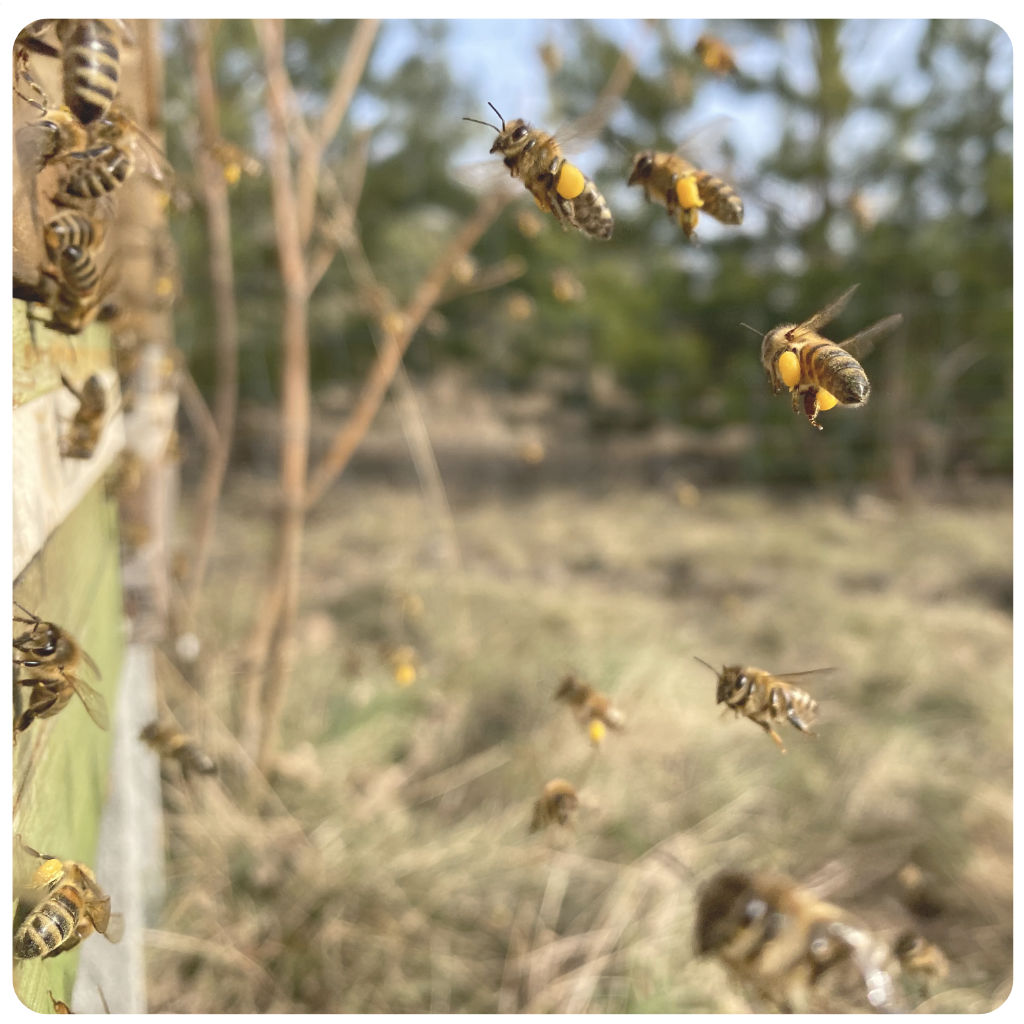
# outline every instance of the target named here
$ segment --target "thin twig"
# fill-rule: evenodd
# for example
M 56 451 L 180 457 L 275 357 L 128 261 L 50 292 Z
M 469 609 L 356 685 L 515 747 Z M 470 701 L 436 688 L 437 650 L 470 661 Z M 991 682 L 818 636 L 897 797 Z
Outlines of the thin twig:
M 406 350 L 423 319 L 433 306 L 449 276 L 453 265 L 471 249 L 496 218 L 509 199 L 507 195 L 491 195 L 484 198 L 421 283 L 406 309 L 383 331 L 377 356 L 349 417 L 338 431 L 327 453 L 311 474 L 307 496 L 308 508 L 316 504 L 346 467 L 373 420 L 396 373 Z
M 281 486 L 282 502 L 277 557 L 264 607 L 276 604 L 280 610 L 273 625 L 268 651 L 270 667 L 263 694 L 259 694 L 259 674 L 248 682 L 243 727 L 243 741 L 249 750 L 256 750 L 256 762 L 266 771 L 274 752 L 291 660 L 292 633 L 297 611 L 299 575 L 305 513 L 305 492 L 308 457 L 310 410 L 307 276 L 299 230 L 295 188 L 290 164 L 287 131 L 287 100 L 290 90 L 284 63 L 284 26 L 280 21 L 257 21 L 256 28 L 266 72 L 270 144 L 268 162 L 271 183 L 273 214 L 284 297 L 282 332 Z
M 213 73 L 209 22 L 191 22 L 188 35 L 193 75 L 196 83 L 200 138 L 195 158 L 207 219 L 209 271 L 215 323 L 216 386 L 214 400 L 215 437 L 209 433 L 206 458 L 196 500 L 196 520 L 193 528 L 192 563 L 184 587 L 186 613 L 192 619 L 208 565 L 220 495 L 229 460 L 238 400 L 238 321 L 232 257 L 230 212 L 226 179 L 213 154 L 220 137 L 217 94 Z
M 308 246 L 313 227 L 318 181 L 324 153 L 340 127 L 365 69 L 380 23 L 374 18 L 358 22 L 317 129 L 304 144 L 297 174 L 297 202 L 301 237 L 303 248 Z

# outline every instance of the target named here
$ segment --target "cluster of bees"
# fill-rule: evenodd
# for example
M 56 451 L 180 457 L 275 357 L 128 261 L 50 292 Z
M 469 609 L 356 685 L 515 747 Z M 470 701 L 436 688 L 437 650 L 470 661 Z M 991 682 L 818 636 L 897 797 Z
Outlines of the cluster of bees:
M 822 995 L 841 978 L 853 978 L 854 999 L 876 1011 L 892 1011 L 899 1005 L 892 977 L 898 974 L 931 980 L 944 977 L 949 968 L 942 951 L 915 932 L 903 932 L 891 945 L 876 938 L 847 913 L 785 876 L 741 870 L 722 870 L 702 887 L 698 901 L 695 944 L 698 955 L 715 955 L 735 978 L 781 1012 L 801 1012 L 829 1007 L 829 995 Z M 871 383 L 854 353 L 862 353 L 903 321 L 900 314 L 889 316 L 843 341 L 833 342 L 818 333 L 842 311 L 856 290 L 855 284 L 806 320 L 779 325 L 761 336 L 761 361 L 773 393 L 789 390 L 794 410 L 820 431 L 819 414 L 836 406 L 861 407 L 868 401 Z M 507 122 L 492 103 L 501 126 L 465 117 L 498 133 L 490 152 L 501 156 L 512 177 L 520 179 L 541 210 L 591 239 L 610 240 L 615 220 L 596 184 L 565 158 L 555 137 L 519 119 Z M 729 226 L 743 223 L 742 198 L 721 178 L 693 164 L 680 153 L 648 149 L 634 155 L 627 185 L 640 185 L 647 200 L 662 206 L 688 240 L 694 240 L 701 211 Z M 779 675 L 753 666 L 725 665 L 720 671 L 698 658 L 716 677 L 716 702 L 756 724 L 786 753 L 777 726 L 788 723 L 799 732 L 810 734 L 819 706 L 804 687 L 808 677 L 827 668 Z M 570 672 L 557 686 L 554 698 L 565 703 L 596 748 L 610 730 L 622 730 L 625 718 L 610 700 Z M 533 806 L 530 831 L 571 824 L 581 801 L 571 781 L 557 776 L 546 783 Z M 695 48 L 706 68 L 725 75 L 736 68 L 730 52 L 720 41 L 703 35 Z
M 873 344 L 902 323 L 902 314 L 893 314 L 837 344 L 817 333 L 843 310 L 858 285 L 852 287 L 803 322 L 779 325 L 762 336 L 761 361 L 774 394 L 789 389 L 794 411 L 805 415 L 812 426 L 821 430 L 818 415 L 839 405 L 852 408 L 864 406 L 870 394 L 870 383 L 855 354 L 865 355 Z M 500 126 L 468 117 L 463 119 L 490 127 L 498 134 L 489 152 L 501 156 L 512 177 L 520 179 L 541 210 L 552 215 L 565 229 L 574 228 L 590 239 L 611 240 L 615 218 L 596 184 L 563 156 L 558 139 L 518 118 L 508 123 L 493 104 L 488 103 L 501 122 Z M 742 225 L 744 210 L 742 199 L 724 179 L 689 162 L 681 153 L 648 149 L 635 154 L 627 184 L 641 186 L 647 201 L 661 205 L 689 240 L 694 240 L 701 211 L 727 225 Z M 724 73 L 732 68 L 730 52 L 719 41 L 704 35 L 698 43 L 697 51 L 708 68 Z
M 119 21 L 94 19 L 44 20 L 34 22 L 20 33 L 15 45 L 16 93 L 39 114 L 17 131 L 16 151 L 22 175 L 34 184 L 31 197 L 33 216 L 40 221 L 46 259 L 28 296 L 50 308 L 49 327 L 68 334 L 78 333 L 101 314 L 111 283 L 103 252 L 119 189 L 135 171 L 145 153 L 147 170 L 155 177 L 163 177 L 164 160 L 118 101 L 123 26 Z M 32 56 L 59 61 L 63 103 L 55 104 L 30 69 Z
M 823 900 L 812 890 L 781 874 L 729 869 L 718 872 L 699 891 L 694 944 L 698 955 L 715 955 L 735 979 L 780 1012 L 830 1012 L 837 1005 L 866 1005 L 877 1012 L 891 1012 L 901 1009 L 894 976 L 902 975 L 907 993 L 924 996 L 949 973 L 949 962 L 940 948 L 912 929 L 901 932 L 891 944 L 879 939 L 843 909 Z M 785 754 L 785 746 L 774 725 L 787 722 L 800 732 L 810 734 L 819 704 L 797 681 L 830 668 L 778 675 L 752 666 L 723 666 L 720 672 L 698 657 L 716 675 L 716 702 L 761 727 Z M 556 688 L 553 699 L 565 704 L 596 749 L 610 730 L 622 731 L 626 717 L 607 695 L 599 692 L 573 673 L 567 673 Z M 552 826 L 571 827 L 581 802 L 575 785 L 558 776 L 546 782 L 534 804 L 529 829 L 533 833 Z
M 74 948 L 94 931 L 117 943 L 123 931 L 123 917 L 111 913 L 110 900 L 87 865 L 38 852 L 23 843 L 25 851 L 42 861 L 26 887 L 34 903 L 15 930 L 13 948 L 16 960 L 51 957 Z M 14 719 L 14 741 L 36 721 L 58 715 L 76 695 L 95 724 L 104 730 L 110 726 L 106 698 L 82 677 L 87 671 L 97 678 L 101 675 L 95 662 L 68 630 L 39 617 L 17 603 L 20 614 L 14 615 L 13 660 L 15 690 L 28 690 L 27 702 Z M 146 725 L 139 737 L 162 757 L 177 763 L 185 779 L 193 774 L 212 775 L 218 770 L 214 760 L 175 725 L 157 720 Z

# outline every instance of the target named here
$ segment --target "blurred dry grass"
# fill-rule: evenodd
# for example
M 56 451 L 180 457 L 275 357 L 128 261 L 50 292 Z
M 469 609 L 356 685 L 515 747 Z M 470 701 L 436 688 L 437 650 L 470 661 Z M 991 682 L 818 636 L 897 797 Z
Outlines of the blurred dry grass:
M 257 785 L 227 731 L 234 670 L 264 561 L 273 484 L 238 471 L 230 480 L 203 610 L 207 627 L 197 683 L 208 699 L 199 733 L 221 763 L 220 778 L 167 782 L 169 898 L 150 945 L 150 1001 L 154 1012 L 732 1012 L 755 1009 L 716 963 L 693 958 L 695 887 L 722 866 L 783 871 L 799 879 L 832 879 L 826 895 L 889 938 L 912 926 L 943 947 L 953 966 L 947 983 L 910 1000 L 934 1012 L 986 1012 L 1007 998 L 1011 977 L 1011 524 L 1009 488 L 978 493 L 971 502 L 897 507 L 867 495 L 849 501 L 720 488 L 674 476 L 670 457 L 656 474 L 631 474 L 591 449 L 586 473 L 560 485 L 550 467 L 582 434 L 544 436 L 542 460 L 517 459 L 527 428 L 468 397 L 447 405 L 436 394 L 427 406 L 458 534 L 458 570 L 404 460 L 401 430 L 389 408 L 346 476 L 308 523 L 296 668 L 277 775 Z M 785 756 L 751 723 L 718 714 L 712 676 L 692 656 L 717 663 L 741 661 L 780 671 L 837 666 L 812 687 L 822 711 L 814 738 L 787 728 Z M 611 696 L 627 715 L 627 731 L 609 736 L 597 754 L 552 691 L 570 667 Z M 554 775 L 574 782 L 582 800 L 574 827 L 528 835 L 532 802 Z M 933 897 L 908 910 L 897 879 L 908 861 L 919 866 Z M 396 650 L 414 651 L 415 679 L 396 678 Z

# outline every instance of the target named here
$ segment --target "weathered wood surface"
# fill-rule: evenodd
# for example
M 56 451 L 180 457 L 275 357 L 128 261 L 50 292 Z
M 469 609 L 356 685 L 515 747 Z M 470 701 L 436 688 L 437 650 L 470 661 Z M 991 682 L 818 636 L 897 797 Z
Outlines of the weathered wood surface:
M 14 598 L 30 611 L 68 630 L 96 662 L 102 677 L 97 679 L 85 668 L 83 678 L 104 695 L 111 713 L 111 729 L 118 728 L 113 712 L 122 653 L 123 618 L 115 507 L 97 482 L 55 532 L 15 583 Z M 54 717 L 34 721 L 17 739 L 13 757 L 13 830 L 27 844 L 40 852 L 93 864 L 97 840 L 100 814 L 106 795 L 112 732 L 104 732 L 92 721 L 79 699 L 75 698 Z M 19 999 L 35 1010 L 46 1011 L 51 1007 L 47 991 L 68 1002 L 79 953 L 75 950 L 50 959 L 15 962 L 14 987 Z M 12 867 L 16 889 L 29 878 L 38 861 L 16 848 Z M 108 884 L 116 903 L 116 885 L 99 878 L 100 885 Z M 16 710 L 23 706 L 24 694 L 16 693 Z

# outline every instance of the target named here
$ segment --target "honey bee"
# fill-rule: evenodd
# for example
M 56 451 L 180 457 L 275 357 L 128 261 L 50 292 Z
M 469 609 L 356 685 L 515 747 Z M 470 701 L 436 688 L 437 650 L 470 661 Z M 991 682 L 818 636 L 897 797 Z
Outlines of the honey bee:
M 115 108 L 91 125 L 87 146 L 61 151 L 62 155 L 55 163 L 58 168 L 58 180 L 53 200 L 57 205 L 82 208 L 108 197 L 125 182 L 142 162 L 143 169 L 155 181 L 165 181 L 173 175 L 170 167 L 156 143 L 123 111 Z
M 905 974 L 917 980 L 926 993 L 934 983 L 943 981 L 949 974 L 949 962 L 943 951 L 935 944 L 914 931 L 905 931 L 899 935 L 893 944 L 893 953 Z
M 251 177 L 259 177 L 263 172 L 263 165 L 259 160 L 235 144 L 223 139 L 218 139 L 213 145 L 211 154 L 216 161 L 222 165 L 225 181 L 232 186 L 236 185 L 244 174 Z
M 15 933 L 13 945 L 14 956 L 18 959 L 47 958 L 73 948 L 95 931 L 105 935 L 112 942 L 120 941 L 123 919 L 110 913 L 110 897 L 101 890 L 92 870 L 84 864 L 38 853 L 28 847 L 24 847 L 34 856 L 43 861 L 34 874 L 30 884 L 32 889 L 45 889 L 48 893 L 29 913 Z
M 736 69 L 736 64 L 732 51 L 721 39 L 705 33 L 698 37 L 694 50 L 706 68 L 718 74 L 726 75 Z
M 56 33 L 61 45 L 62 80 L 65 103 L 82 125 L 89 125 L 105 115 L 118 94 L 120 70 L 121 26 L 117 20 L 86 19 L 58 20 L 56 27 Z
M 670 153 L 649 150 L 637 153 L 627 185 L 642 184 L 646 200 L 664 205 L 670 218 L 678 222 L 688 240 L 694 238 L 700 210 L 728 225 L 742 224 L 744 210 L 741 198 L 723 179 L 697 167 L 677 153 Z
M 144 741 L 161 756 L 177 760 L 185 777 L 189 777 L 193 772 L 202 775 L 212 775 L 217 773 L 217 765 L 209 755 L 203 751 L 193 739 L 172 725 L 153 721 L 145 726 L 140 734 L 140 739 Z
M 808 693 L 793 683 L 793 679 L 831 669 L 815 669 L 801 672 L 776 675 L 755 667 L 723 666 L 721 673 L 700 658 L 695 658 L 718 676 L 716 703 L 723 703 L 734 710 L 737 716 L 745 716 L 765 730 L 779 746 L 782 753 L 786 752 L 783 742 L 770 723 L 785 720 L 803 732 L 813 735 L 809 726 L 814 720 L 818 706 Z
M 76 389 L 65 376 L 61 374 L 62 383 L 79 400 L 79 406 L 70 424 L 67 435 L 63 440 L 61 446 L 61 456 L 72 458 L 90 458 L 95 452 L 105 421 L 107 406 L 107 397 L 102 378 L 99 374 L 93 374 L 88 377 L 80 390 Z
M 59 211 L 45 226 L 44 239 L 50 263 L 41 270 L 37 295 L 52 310 L 48 326 L 64 333 L 76 333 L 98 316 L 102 306 L 104 272 L 95 258 L 104 237 L 102 224 L 81 211 Z
M 747 985 L 781 1012 L 836 1012 L 838 999 L 866 999 L 871 1009 L 888 1011 L 894 1007 L 894 987 L 887 966 L 890 957 L 885 946 L 850 921 L 843 910 L 824 901 L 783 875 L 725 870 L 713 877 L 701 891 L 697 910 L 695 944 L 699 955 L 715 955 L 742 985 Z
M 501 127 L 471 118 L 463 119 L 494 128 L 498 137 L 489 152 L 501 154 L 512 176 L 520 178 L 542 211 L 551 213 L 564 228 L 573 227 L 589 237 L 604 240 L 610 239 L 613 231 L 613 218 L 605 200 L 592 181 L 562 156 L 560 146 L 554 136 L 534 128 L 521 118 L 507 123 L 494 105 L 489 104 L 501 121 Z
M 41 620 L 18 603 L 19 607 L 29 618 L 15 616 L 13 621 L 31 626 L 14 639 L 13 646 L 18 653 L 13 659 L 16 671 L 20 673 L 16 684 L 32 688 L 28 706 L 14 722 L 15 736 L 29 727 L 34 719 L 54 716 L 67 705 L 73 694 L 77 694 L 91 718 L 100 728 L 107 729 L 109 724 L 106 700 L 102 695 L 77 675 L 83 662 L 99 679 L 100 673 L 94 661 L 69 633 L 53 623 Z
M 890 315 L 841 343 L 833 343 L 816 332 L 839 314 L 859 285 L 854 285 L 819 312 L 800 324 L 782 324 L 763 336 L 761 358 L 774 394 L 786 387 L 790 389 L 794 412 L 804 412 L 812 426 L 822 429 L 817 420 L 818 413 L 832 408 L 838 404 L 853 407 L 865 405 L 870 393 L 870 383 L 861 365 L 848 349 L 864 350 L 903 321 L 902 314 Z
M 556 778 L 546 783 L 540 797 L 534 802 L 530 833 L 541 830 L 556 822 L 562 826 L 568 825 L 579 804 L 579 800 L 575 788 L 566 779 Z
M 596 746 L 603 737 L 605 727 L 620 731 L 624 727 L 625 719 L 621 711 L 612 705 L 608 697 L 596 691 L 573 673 L 568 673 L 563 678 L 554 696 L 555 700 L 564 701 L 570 708 L 581 725 L 588 730 L 592 741 Z

